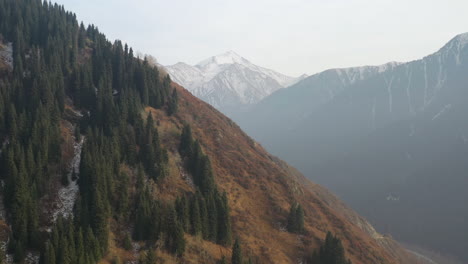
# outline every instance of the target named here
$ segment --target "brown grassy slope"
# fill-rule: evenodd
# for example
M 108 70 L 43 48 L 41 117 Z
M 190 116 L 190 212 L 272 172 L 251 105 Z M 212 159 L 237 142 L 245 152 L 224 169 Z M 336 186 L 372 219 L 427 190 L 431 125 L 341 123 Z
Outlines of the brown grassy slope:
M 177 84 L 173 84 L 179 92 L 179 111 L 174 117 L 168 117 L 161 111 L 147 108 L 160 123 L 158 128 L 164 143 L 171 153 L 173 164 L 179 164 L 177 160 L 177 140 L 184 121 L 190 123 L 195 138 L 200 140 L 205 152 L 211 159 L 218 186 L 228 193 L 233 225 L 233 233 L 241 238 L 246 253 L 259 257 L 260 263 L 297 263 L 298 259 L 316 249 L 325 236 L 327 231 L 331 231 L 339 236 L 343 241 L 349 258 L 355 263 L 414 263 L 398 245 L 383 247 L 379 240 L 388 238 L 372 237 L 368 229 L 370 225 L 323 188 L 310 182 L 301 174 L 283 162 L 267 153 L 264 149 L 250 138 L 232 121 L 207 104 L 199 100 Z M 300 202 L 305 209 L 306 235 L 300 236 L 281 231 L 285 224 L 289 208 L 294 201 Z M 171 173 L 166 182 L 177 182 L 185 190 L 189 185 L 180 180 L 180 171 Z M 177 191 L 168 183 L 162 187 L 172 194 Z

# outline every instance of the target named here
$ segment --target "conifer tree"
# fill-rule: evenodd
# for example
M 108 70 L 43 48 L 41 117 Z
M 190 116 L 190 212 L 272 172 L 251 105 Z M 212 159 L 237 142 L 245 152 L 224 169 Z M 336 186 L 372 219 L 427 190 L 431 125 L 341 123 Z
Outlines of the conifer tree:
M 324 242 L 321 246 L 318 251 L 314 252 L 311 258 L 312 262 L 320 264 L 351 264 L 351 260 L 346 260 L 345 253 L 343 246 L 340 239 L 332 234 L 331 232 L 327 232 L 326 238 Z
M 296 217 L 295 215 L 296 223 L 296 231 L 299 233 L 303 233 L 304 231 L 304 212 L 302 207 L 299 203 L 296 209 Z
M 44 258 L 44 264 L 56 264 L 56 256 L 55 251 L 53 245 L 49 242 L 47 242 L 46 245 L 45 253 Z
M 192 133 L 190 125 L 186 124 L 185 124 L 182 130 L 181 139 L 179 147 L 179 151 L 181 155 L 186 157 L 190 157 L 192 156 L 192 152 L 193 142 Z
M 217 197 L 218 219 L 218 243 L 224 245 L 228 245 L 231 243 L 232 237 L 230 211 L 228 203 L 227 196 L 226 192 L 225 191 L 221 197 Z
M 202 226 L 200 212 L 199 200 L 197 199 L 192 199 L 192 204 L 190 212 L 191 226 L 192 227 L 191 232 L 192 235 L 197 236 L 201 234 L 202 230 Z
M 297 203 L 296 203 L 291 206 L 290 211 L 288 217 L 287 228 L 289 232 L 296 233 L 303 233 L 304 231 L 304 213 L 303 209 L 301 205 Z
M 174 237 L 175 243 L 175 248 L 174 252 L 177 256 L 181 256 L 184 254 L 186 245 L 186 241 L 185 241 L 183 228 L 181 224 L 177 221 L 175 229 Z
M 232 248 L 232 253 L 231 264 L 243 264 L 242 250 L 241 247 L 240 243 L 238 238 L 237 237 Z
M 227 264 L 227 261 L 225 256 L 221 256 L 223 257 L 216 263 L 221 264 Z
M 125 236 L 123 244 L 123 248 L 128 251 L 132 250 L 133 247 L 132 244 L 131 238 L 129 234 L 127 233 Z
M 144 263 L 145 264 L 156 264 L 156 255 L 154 250 L 152 249 L 151 249 L 147 252 L 146 257 Z
M 189 218 L 189 210 L 187 200 L 185 196 L 181 196 L 183 197 L 177 197 L 176 202 L 175 201 L 176 206 L 177 216 L 179 221 L 186 232 L 190 232 L 190 228 L 189 223 L 190 223 Z
M 178 108 L 178 94 L 176 89 L 174 89 L 168 105 L 168 115 L 172 115 L 177 112 Z

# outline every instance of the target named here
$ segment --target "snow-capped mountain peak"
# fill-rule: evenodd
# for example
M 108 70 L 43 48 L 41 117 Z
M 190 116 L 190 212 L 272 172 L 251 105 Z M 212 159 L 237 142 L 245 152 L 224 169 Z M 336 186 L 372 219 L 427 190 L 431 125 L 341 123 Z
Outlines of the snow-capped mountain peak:
M 233 51 L 226 52 L 206 59 L 192 66 L 182 62 L 166 67 L 166 68 L 172 79 L 180 84 L 197 96 L 221 110 L 228 108 L 232 110 L 241 108 L 246 105 L 254 104 L 277 90 L 293 84 L 307 77 L 307 74 L 296 78 L 285 75 L 266 68 L 261 67 L 254 64 Z
M 468 44 L 468 32 L 462 34 L 460 34 L 455 38 L 458 38 L 459 42 L 463 44 L 464 45 Z
M 242 64 L 240 65 L 248 64 L 252 64 L 244 58 L 237 54 L 236 52 L 232 51 L 227 51 L 227 52 L 214 56 L 211 57 L 200 62 L 195 66 L 200 67 L 205 67 L 210 64 L 216 64 L 220 65 L 225 64 Z
M 466 33 L 464 33 L 457 35 L 453 38 L 445 45 L 440 49 L 438 53 L 442 53 L 446 51 L 450 51 L 454 49 L 458 52 L 459 52 L 463 49 L 468 45 L 468 32 Z

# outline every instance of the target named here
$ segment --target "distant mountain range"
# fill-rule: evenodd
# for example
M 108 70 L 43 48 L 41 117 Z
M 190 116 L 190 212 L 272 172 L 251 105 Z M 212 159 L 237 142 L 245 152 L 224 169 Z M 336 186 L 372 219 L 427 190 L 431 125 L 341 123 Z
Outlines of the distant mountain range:
M 187 64 L 182 62 L 169 66 L 165 67 L 173 80 L 188 89 L 191 93 L 215 107 L 224 112 L 234 111 L 256 103 L 279 89 L 289 86 L 307 77 L 306 75 L 295 78 L 256 65 L 232 51 L 208 58 L 193 66 Z
M 461 207 L 468 202 L 468 196 L 463 187 L 468 185 L 468 107 L 468 32 L 455 37 L 438 51 L 419 60 L 404 63 L 392 62 L 377 66 L 367 66 L 327 70 L 311 76 L 289 77 L 255 65 L 233 52 L 212 57 L 193 66 L 181 63 L 166 67 L 173 80 L 184 86 L 196 96 L 209 103 L 235 120 L 240 126 L 269 150 L 298 168 L 311 179 L 328 187 L 377 226 L 379 231 L 391 233 L 397 239 L 448 255 L 456 256 L 464 262 L 468 262 L 468 255 L 465 251 L 468 245 L 463 236 L 468 232 L 468 225 L 465 220 L 468 216 L 468 211 Z
M 328 187 L 365 216 L 382 231 L 389 232 L 397 239 L 417 244 L 459 257 L 465 264 L 468 260 L 466 235 L 468 231 L 466 204 L 468 200 L 468 122 L 468 33 L 456 36 L 437 52 L 421 59 L 405 63 L 390 63 L 380 66 L 371 66 L 329 70 L 311 76 L 288 88 L 277 91 L 248 110 L 233 117 L 249 134 L 259 141 L 270 151 L 291 163 L 315 181 Z

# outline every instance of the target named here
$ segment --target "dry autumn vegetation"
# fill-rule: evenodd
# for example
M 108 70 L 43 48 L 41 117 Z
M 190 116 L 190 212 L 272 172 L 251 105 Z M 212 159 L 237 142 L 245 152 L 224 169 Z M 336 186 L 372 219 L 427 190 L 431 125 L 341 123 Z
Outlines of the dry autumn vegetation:
M 335 233 L 343 241 L 348 257 L 355 263 L 418 263 L 411 256 L 390 238 L 378 235 L 369 224 L 322 187 L 311 182 L 293 168 L 265 151 L 262 147 L 245 134 L 236 124 L 212 107 L 196 98 L 183 88 L 173 83 L 179 94 L 179 105 L 177 113 L 173 116 L 169 116 L 162 110 L 147 107 L 143 115 L 151 113 L 156 121 L 162 144 L 170 151 L 170 175 L 159 182 L 156 187 L 155 195 L 172 201 L 180 192 L 195 191 L 186 177 L 177 149 L 182 128 L 187 122 L 191 125 L 194 137 L 199 139 L 206 154 L 210 157 L 216 181 L 219 187 L 228 194 L 233 226 L 233 233 L 241 239 L 245 255 L 254 257 L 261 263 L 293 263 L 310 254 L 321 245 L 328 231 Z M 231 256 L 230 248 L 188 237 L 187 250 L 183 257 L 184 263 L 197 263 L 220 259 L 222 255 Z M 305 233 L 301 235 L 291 234 L 285 230 L 289 209 L 294 202 L 299 202 L 305 209 Z
M 146 107 L 142 114 L 144 120 L 150 112 L 155 121 L 155 126 L 158 130 L 162 145 L 169 151 L 168 175 L 156 182 L 150 181 L 154 197 L 171 203 L 181 194 L 194 193 L 195 189 L 189 173 L 184 168 L 178 149 L 182 128 L 187 123 L 191 125 L 194 137 L 200 140 L 204 152 L 210 157 L 217 185 L 228 194 L 234 235 L 239 237 L 242 242 L 243 254 L 250 257 L 259 263 L 295 263 L 308 256 L 322 245 L 328 231 L 335 233 L 343 242 L 347 257 L 354 263 L 419 263 L 414 258 L 389 237 L 380 236 L 368 223 L 321 186 L 311 182 L 296 170 L 277 158 L 267 153 L 263 148 L 244 133 L 236 124 L 209 105 L 194 97 L 182 87 L 174 83 L 171 85 L 179 92 L 179 105 L 177 113 L 169 117 L 164 110 Z M 177 257 L 161 249 L 156 249 L 156 256 L 163 263 L 216 263 L 224 256 L 231 257 L 231 247 L 219 245 L 185 233 L 186 249 L 183 257 Z M 100 263 L 112 263 L 116 258 L 122 261 L 136 261 L 148 252 L 144 243 L 134 243 L 131 250 L 125 250 L 123 244 L 128 228 L 114 220 L 111 224 L 109 251 Z M 305 233 L 295 234 L 286 231 L 287 219 L 290 206 L 298 201 L 305 209 Z M 65 141 L 63 149 L 70 150 L 74 142 L 69 121 L 63 121 L 63 137 Z M 135 195 L 136 172 L 126 165 L 120 169 L 133 177 L 128 187 L 131 195 Z M 63 156 L 70 160 L 73 156 L 65 151 Z
M 44 264 L 61 263 L 66 264 L 115 263 L 121 261 L 148 263 L 216 263 L 224 257 L 230 259 L 233 237 L 240 241 L 244 259 L 251 259 L 255 263 L 301 263 L 323 245 L 327 233 L 331 232 L 342 241 L 347 257 L 354 263 L 417 263 L 410 255 L 389 238 L 380 235 L 365 221 L 323 188 L 309 181 L 295 169 L 269 154 L 229 119 L 166 77 L 161 78 L 160 71 L 145 60 L 135 57 L 132 50 L 118 41 L 112 44 L 93 26 L 78 25 L 74 14 L 65 12 L 63 7 L 33 0 L 18 1 L 0 0 L 0 33 L 13 41 L 13 64 L 0 80 L 0 123 L 2 199 L 6 203 L 0 205 L 0 240 L 9 261 L 21 262 L 25 259 L 41 260 Z M 183 211 L 188 209 L 177 205 L 178 198 L 198 205 L 189 209 L 192 216 L 204 213 L 204 224 L 215 222 L 217 226 L 198 227 L 192 222 L 184 224 Z M 191 126 L 194 151 L 181 157 L 181 136 L 183 127 Z M 295 234 L 286 231 L 290 208 L 297 203 L 301 205 Z M 8 13 L 19 19 L 5 19 Z

